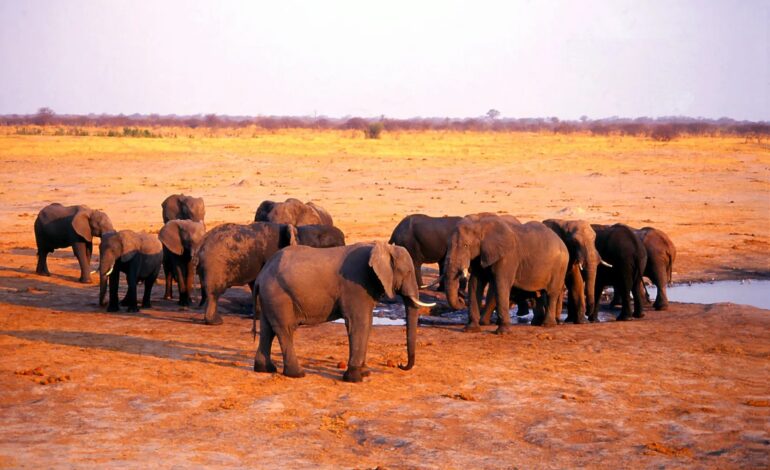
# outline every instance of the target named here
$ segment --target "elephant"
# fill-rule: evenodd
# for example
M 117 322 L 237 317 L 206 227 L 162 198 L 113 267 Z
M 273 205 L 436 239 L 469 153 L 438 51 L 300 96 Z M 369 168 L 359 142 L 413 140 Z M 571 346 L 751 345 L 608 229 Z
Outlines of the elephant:
M 205 204 L 203 198 L 180 194 L 172 194 L 161 203 L 163 220 L 164 224 L 176 219 L 185 220 L 190 220 L 204 224 L 205 214 Z M 165 268 L 174 264 L 174 261 L 165 259 L 165 257 L 168 252 L 164 250 L 164 261 L 165 290 L 164 299 L 172 299 L 173 295 L 172 289 L 174 278 L 174 273 Z M 182 286 L 179 284 L 180 296 L 180 300 L 182 295 Z
M 125 273 L 128 287 L 127 293 L 124 300 L 129 312 L 138 312 L 137 297 L 137 284 L 140 280 L 144 285 L 142 308 L 151 308 L 151 291 L 159 273 L 163 256 L 163 247 L 160 241 L 155 236 L 145 233 L 139 233 L 128 230 L 124 230 L 117 232 L 111 232 L 104 235 L 99 246 L 100 256 L 100 264 L 99 269 L 100 281 L 99 303 L 102 307 L 109 282 L 109 303 L 106 311 L 119 311 L 118 296 L 118 288 L 120 273 Z
M 348 366 L 343 376 L 343 381 L 360 382 L 370 373 L 366 365 L 367 346 L 372 323 L 372 311 L 379 297 L 401 295 L 406 309 L 407 364 L 398 366 L 403 370 L 410 370 L 415 364 L 416 331 L 420 307 L 431 307 L 436 304 L 421 303 L 411 256 L 403 247 L 377 242 L 373 244 L 362 243 L 340 247 L 320 249 L 301 246 L 288 247 L 271 258 L 257 278 L 254 290 L 255 303 L 258 296 L 262 312 L 260 319 L 259 344 L 255 359 L 254 370 L 258 372 L 277 372 L 271 358 L 271 348 L 274 337 L 278 336 L 284 359 L 283 374 L 289 377 L 303 377 L 304 373 L 298 362 L 293 343 L 294 330 L 301 325 L 314 325 L 343 318 L 348 332 L 349 346 Z M 256 335 L 256 319 L 252 333 Z
M 179 287 L 179 298 L 178 305 L 185 307 L 190 306 L 195 270 L 193 260 L 205 234 L 205 228 L 202 222 L 196 222 L 192 220 L 181 220 L 175 219 L 167 222 L 160 230 L 158 237 L 163 246 L 163 266 L 166 277 L 165 292 L 164 299 L 172 299 L 172 283 L 168 281 L 170 276 L 174 277 Z
M 569 264 L 565 282 L 568 292 L 567 315 L 566 322 L 586 323 L 586 312 L 592 312 L 596 299 L 594 295 L 598 265 L 602 263 L 608 266 L 601 258 L 596 248 L 596 234 L 587 221 L 579 220 L 546 219 L 542 222 L 556 233 L 566 245 L 569 252 Z
M 477 303 L 482 294 L 478 288 L 481 284 L 478 280 L 478 276 L 486 276 L 495 288 L 497 306 L 508 306 L 512 288 L 515 295 L 526 293 L 537 296 L 537 309 L 532 324 L 548 326 L 555 325 L 557 313 L 560 309 L 562 292 L 569 258 L 568 250 L 556 234 L 540 222 L 530 222 L 518 225 L 507 222 L 495 214 L 473 214 L 465 217 L 460 221 L 450 237 L 446 260 L 446 294 L 450 307 L 460 309 L 466 305 L 456 293 L 461 276 L 468 277 L 469 270 L 473 268 L 477 274 L 470 277 L 468 288 L 470 307 Z M 469 307 L 469 319 L 465 331 L 480 331 L 478 310 Z M 509 315 L 499 314 L 497 334 L 509 333 L 511 328 Z
M 422 288 L 426 287 L 423 283 L 421 272 L 422 263 L 439 263 L 439 290 L 444 290 L 443 276 L 445 267 L 444 262 L 448 245 L 449 237 L 462 217 L 454 216 L 433 217 L 423 214 L 413 214 L 405 217 L 397 225 L 390 236 L 389 243 L 404 247 L 409 252 L 414 264 L 414 269 L 418 285 Z
M 302 225 L 296 227 L 298 244 L 320 248 L 334 247 L 341 246 L 345 246 L 345 235 L 339 228 L 328 225 L 314 224 L 312 225 Z
M 632 316 L 631 301 L 631 295 L 633 290 L 633 317 L 640 318 L 644 316 L 642 299 L 643 293 L 642 278 L 647 262 L 647 254 L 644 245 L 631 228 L 626 225 L 617 223 L 611 226 L 594 224 L 590 225 L 596 233 L 596 247 L 602 259 L 612 267 L 600 264 L 597 273 L 595 289 L 595 303 L 589 317 L 590 322 L 598 320 L 599 300 L 604 287 L 611 284 L 614 288 L 615 292 L 619 292 L 621 299 L 621 312 L 616 319 L 620 321 L 630 320 Z
M 253 282 L 268 259 L 281 249 L 288 246 L 297 244 L 297 228 L 291 225 L 262 222 L 257 222 L 247 225 L 227 223 L 216 227 L 204 236 L 196 257 L 197 272 L 200 279 L 201 291 L 201 305 L 205 305 L 204 322 L 210 325 L 222 324 L 222 318 L 217 312 L 217 303 L 220 296 L 230 287 L 248 284 L 253 290 Z
M 676 250 L 675 246 L 667 234 L 660 230 L 652 227 L 645 227 L 634 231 L 642 242 L 646 250 L 647 256 L 647 262 L 644 273 L 657 288 L 657 295 L 653 306 L 655 310 L 666 310 L 668 307 L 667 286 L 672 280 L 672 274 L 673 266 L 676 256 Z M 645 298 L 649 301 L 647 296 L 645 290 Z
M 203 198 L 190 196 L 182 194 L 174 194 L 167 197 L 162 203 L 163 220 L 164 224 L 175 219 L 189 220 L 204 223 L 205 215 L 205 206 Z
M 318 224 L 333 226 L 333 220 L 329 213 L 321 207 L 316 205 L 312 202 L 304 203 L 297 199 L 293 198 L 289 198 L 284 202 L 277 202 L 266 200 L 261 203 L 256 211 L 254 221 L 257 222 L 268 222 L 284 224 L 289 224 L 297 226 Z
M 93 210 L 84 205 L 64 206 L 58 203 L 53 203 L 41 209 L 34 223 L 34 230 L 37 248 L 37 262 L 36 273 L 45 276 L 50 276 L 47 264 L 47 256 L 56 249 L 71 246 L 80 267 L 80 274 L 79 283 L 90 283 L 90 263 L 93 247 L 92 238 L 114 231 L 112 223 L 106 213 L 98 210 Z

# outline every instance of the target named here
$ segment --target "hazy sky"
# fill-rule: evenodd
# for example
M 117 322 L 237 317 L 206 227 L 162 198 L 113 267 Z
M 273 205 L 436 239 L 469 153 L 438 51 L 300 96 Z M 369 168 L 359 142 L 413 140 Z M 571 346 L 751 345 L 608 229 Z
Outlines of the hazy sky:
M 419 116 L 475 117 L 494 107 L 507 117 L 624 117 L 681 115 L 770 121 L 770 0 L 624 1 L 447 1 L 190 1 L 44 1 L 0 0 L 0 114 L 32 112 L 45 105 L 60 113 L 126 113 L 268 115 L 386 116 L 404 118 Z

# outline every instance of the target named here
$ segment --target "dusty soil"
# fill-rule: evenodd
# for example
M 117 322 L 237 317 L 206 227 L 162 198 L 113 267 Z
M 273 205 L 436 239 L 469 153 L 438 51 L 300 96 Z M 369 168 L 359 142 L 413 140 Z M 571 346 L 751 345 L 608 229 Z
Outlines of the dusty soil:
M 154 290 L 155 307 L 137 314 L 102 312 L 96 304 L 98 287 L 77 284 L 77 263 L 66 249 L 50 257 L 51 278 L 36 276 L 32 224 L 37 211 L 48 202 L 81 203 L 107 210 L 117 228 L 157 231 L 161 225 L 160 202 L 170 193 L 183 191 L 206 198 L 208 227 L 224 222 L 248 222 L 261 199 L 291 196 L 315 200 L 329 210 L 350 241 L 386 239 L 396 222 L 406 213 L 461 214 L 485 210 L 510 212 L 524 219 L 578 217 L 598 222 L 624 221 L 634 226 L 653 225 L 669 233 L 680 250 L 674 281 L 767 276 L 770 269 L 770 151 L 738 139 L 686 139 L 661 146 L 641 139 L 441 133 L 387 135 L 380 141 L 367 141 L 346 133 L 295 132 L 260 135 L 254 138 L 130 139 L 0 136 L 0 356 L 0 466 L 11 467 L 201 467 L 459 468 L 640 467 L 768 468 L 770 459 L 770 311 L 730 304 L 702 305 L 674 303 L 668 312 L 651 312 L 641 321 L 541 328 L 520 324 L 510 336 L 462 333 L 457 326 L 420 327 L 416 368 L 406 373 L 392 366 L 405 360 L 404 327 L 376 327 L 371 337 L 368 361 L 374 372 L 363 384 L 342 383 L 340 366 L 348 357 L 343 324 L 300 329 L 296 341 L 308 377 L 295 379 L 251 371 L 255 345 L 250 336 L 249 299 L 244 289 L 231 289 L 224 300 L 225 324 L 219 327 L 202 326 L 200 310 L 181 311 Z M 274 358 L 281 367 L 277 343 Z

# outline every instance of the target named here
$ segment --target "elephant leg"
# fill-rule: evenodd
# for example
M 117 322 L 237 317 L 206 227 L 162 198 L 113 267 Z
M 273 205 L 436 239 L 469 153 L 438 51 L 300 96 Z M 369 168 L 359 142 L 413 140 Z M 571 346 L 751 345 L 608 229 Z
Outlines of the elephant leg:
M 445 289 L 444 275 L 445 273 L 445 265 L 443 257 L 442 259 L 438 261 L 439 271 L 439 283 L 437 289 L 439 292 L 443 292 Z
M 37 258 L 36 274 L 43 276 L 50 276 L 47 264 L 47 257 L 50 252 L 47 248 L 38 245 L 37 255 L 38 259 Z
M 527 298 L 521 295 L 517 295 L 517 316 L 527 316 L 530 312 L 529 304 Z
M 656 270 L 652 280 L 657 289 L 657 293 L 655 301 L 653 305 L 654 309 L 659 311 L 668 309 L 669 303 L 667 296 L 667 285 L 668 275 L 665 266 Z
M 551 308 L 549 303 L 553 301 L 547 294 L 544 293 L 536 298 L 533 319 L 531 323 L 534 326 L 543 326 L 548 327 L 556 325 L 555 315 L 552 313 L 555 307 Z
M 138 263 L 132 261 L 127 274 L 127 282 L 128 286 L 126 298 L 128 304 L 127 312 L 139 312 L 137 297 L 138 271 L 139 271 Z
M 86 256 L 89 266 L 92 258 L 93 247 L 93 243 L 91 242 L 87 242 L 86 245 Z
M 567 289 L 567 316 L 565 320 L 566 323 L 577 323 L 577 316 L 580 293 L 577 290 L 575 275 L 574 269 L 575 271 L 576 266 L 571 266 L 567 276 L 565 280 L 565 284 Z
M 271 354 L 272 344 L 275 337 L 275 334 L 272 327 L 269 322 L 264 316 L 260 320 L 260 337 L 254 365 L 254 371 L 259 372 L 273 373 L 278 371 L 271 359 Z
M 573 271 L 572 275 L 568 276 L 567 284 L 568 294 L 568 311 L 567 322 L 571 321 L 577 324 L 587 323 L 586 314 L 587 310 L 586 291 L 586 284 L 578 266 L 573 266 Z M 560 315 L 560 309 L 557 313 L 557 317 Z
M 175 276 L 177 280 L 179 293 L 179 297 L 178 306 L 186 307 L 190 305 L 190 300 L 188 288 L 188 284 L 186 278 L 183 267 L 180 263 L 175 268 Z
M 480 280 L 476 274 L 471 274 L 468 284 L 469 299 L 467 303 L 468 315 L 468 322 L 463 331 L 470 332 L 476 332 L 480 331 L 479 320 L 480 313 L 479 312 L 479 300 L 480 296 L 479 291 L 479 286 L 482 286 L 481 289 L 483 291 L 483 280 Z
M 224 323 L 221 317 L 217 311 L 217 307 L 218 299 L 221 293 L 214 292 L 208 293 L 208 291 L 205 300 L 205 307 L 204 320 L 205 324 L 212 325 L 218 325 Z
M 194 287 L 193 285 L 194 281 L 194 268 L 192 259 L 188 264 L 186 269 L 184 273 L 184 277 L 183 281 L 185 285 L 186 295 L 186 306 L 190 306 L 192 302 L 192 295 Z
M 300 378 L 306 375 L 300 366 L 297 358 L 293 342 L 293 329 L 285 327 L 279 327 L 275 332 L 277 336 L 283 353 L 284 364 L 283 375 L 294 378 Z
M 594 302 L 591 310 L 589 313 L 588 319 L 590 322 L 594 322 L 598 321 L 598 314 L 600 306 L 600 301 L 603 290 L 603 285 L 598 278 L 594 285 Z
M 120 273 L 120 269 L 113 267 L 113 271 L 110 274 L 108 278 L 109 290 L 109 301 L 107 309 L 108 312 L 114 312 L 119 311 L 118 294 L 118 288 Z
M 151 294 L 154 284 L 156 281 L 156 276 L 150 276 L 144 280 L 144 288 L 143 293 L 142 308 L 152 308 L 151 298 Z
M 421 268 L 422 264 L 422 261 L 417 259 L 413 259 L 414 272 L 415 274 L 417 284 L 419 289 L 422 289 L 426 287 L 423 283 Z
M 198 307 L 203 307 L 207 299 L 207 291 L 202 282 L 200 288 L 201 294 L 201 298 Z
M 74 256 L 77 258 L 80 268 L 81 274 L 78 282 L 85 283 L 91 283 L 90 274 L 90 268 L 88 260 L 86 242 L 75 242 L 72 247 Z
M 489 284 L 485 298 L 485 303 L 481 312 L 480 325 L 491 325 L 491 320 L 492 314 L 497 306 L 497 300 L 495 290 L 492 284 Z M 478 292 L 478 298 L 480 299 L 483 297 L 484 285 L 480 285 L 480 288 Z
M 640 278 L 639 282 L 635 283 L 636 288 L 633 294 L 633 318 L 640 318 L 644 317 L 644 305 L 643 298 L 645 291 L 643 283 Z
M 348 367 L 343 376 L 343 380 L 347 382 L 362 382 L 364 375 L 363 375 L 366 359 L 367 349 L 370 331 L 370 326 L 364 319 L 369 319 L 367 312 L 355 312 L 346 323 L 348 332 L 349 346 L 349 354 Z
M 631 291 L 634 287 L 630 279 L 619 279 L 615 285 L 615 290 L 618 291 L 621 297 L 621 311 L 617 318 L 618 321 L 623 321 L 630 320 L 632 311 L 631 304 Z
M 173 284 L 172 269 L 170 263 L 164 262 L 164 270 L 165 286 L 164 299 L 169 300 L 173 299 Z
M 543 304 L 541 308 L 545 310 L 544 315 L 544 321 L 542 326 L 548 327 L 555 326 L 558 324 L 563 302 L 562 297 L 562 290 L 552 290 L 554 291 L 544 293 L 539 299 Z
M 494 280 L 494 284 L 497 304 L 498 322 L 497 334 L 507 334 L 512 332 L 510 314 L 510 303 L 511 281 L 501 276 L 496 276 Z

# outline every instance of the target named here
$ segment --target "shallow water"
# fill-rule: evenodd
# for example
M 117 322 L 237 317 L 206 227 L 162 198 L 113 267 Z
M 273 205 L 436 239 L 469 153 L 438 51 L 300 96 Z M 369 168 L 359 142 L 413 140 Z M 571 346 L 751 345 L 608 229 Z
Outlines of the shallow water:
M 699 303 L 706 304 L 726 302 L 753 306 L 765 309 L 770 309 L 770 280 L 743 280 L 739 281 L 717 281 L 706 283 L 699 283 L 675 285 L 668 288 L 668 297 L 670 301 L 692 303 Z M 654 300 L 657 293 L 655 286 L 648 286 L 649 297 Z

